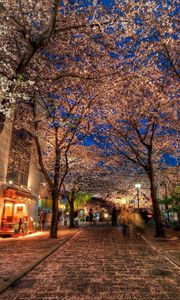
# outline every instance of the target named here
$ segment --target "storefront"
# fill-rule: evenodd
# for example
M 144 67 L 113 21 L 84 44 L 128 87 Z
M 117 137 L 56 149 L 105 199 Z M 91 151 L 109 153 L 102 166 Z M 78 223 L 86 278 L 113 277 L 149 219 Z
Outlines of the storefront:
M 23 191 L 11 188 L 4 189 L 4 196 L 2 199 L 2 206 L 3 204 L 2 210 L 1 223 L 0 234 L 2 235 L 18 233 L 23 234 L 27 234 L 35 231 L 36 227 L 37 217 L 37 202 L 35 197 L 30 193 L 26 191 Z
M 46 214 L 45 228 L 48 229 L 50 228 L 52 216 L 52 199 L 48 198 L 44 199 L 41 199 L 39 196 L 38 203 L 38 216 L 40 215 L 41 211 L 44 211 Z M 65 205 L 60 202 L 62 201 L 59 201 L 58 206 L 58 210 L 63 213 L 62 214 L 60 219 L 60 223 L 63 223 L 64 217 L 64 215 Z M 41 194 L 40 195 L 41 197 Z

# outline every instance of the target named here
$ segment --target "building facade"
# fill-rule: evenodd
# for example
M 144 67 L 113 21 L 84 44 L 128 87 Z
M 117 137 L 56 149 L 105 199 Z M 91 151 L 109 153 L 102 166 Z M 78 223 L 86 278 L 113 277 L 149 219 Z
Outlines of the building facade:
M 0 134 L 0 230 L 4 232 L 13 231 L 21 219 L 24 225 L 24 231 L 30 231 L 34 228 L 38 218 L 38 204 L 40 181 L 40 174 L 36 166 L 34 154 L 32 150 L 32 140 L 28 133 L 22 129 L 16 130 L 11 122 L 5 124 L 4 128 Z

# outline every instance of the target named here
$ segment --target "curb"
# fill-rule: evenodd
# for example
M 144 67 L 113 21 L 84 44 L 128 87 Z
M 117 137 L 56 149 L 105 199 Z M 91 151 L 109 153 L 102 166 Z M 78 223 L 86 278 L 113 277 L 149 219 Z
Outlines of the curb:
M 152 249 L 157 252 L 159 252 L 157 253 L 165 257 L 167 261 L 168 260 L 172 265 L 173 263 L 173 266 L 179 269 L 180 269 L 180 264 L 179 264 L 167 255 L 164 253 L 159 249 L 157 248 L 159 247 L 154 246 L 151 242 L 142 235 L 141 236 L 142 240 L 147 243 L 150 247 Z

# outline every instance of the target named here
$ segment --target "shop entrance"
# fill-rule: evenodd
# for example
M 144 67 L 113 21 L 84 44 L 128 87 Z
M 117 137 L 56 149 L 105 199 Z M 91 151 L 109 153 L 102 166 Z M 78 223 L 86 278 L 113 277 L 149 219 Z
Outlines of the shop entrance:
M 13 201 L 5 200 L 4 205 L 4 211 L 3 216 L 4 214 L 6 218 L 7 217 L 12 218 L 13 216 L 14 207 L 14 203 Z
M 14 206 L 14 201 L 8 200 L 4 200 L 3 216 L 2 221 L 2 228 L 6 226 L 5 225 L 9 227 L 10 228 L 12 228 L 13 222 Z

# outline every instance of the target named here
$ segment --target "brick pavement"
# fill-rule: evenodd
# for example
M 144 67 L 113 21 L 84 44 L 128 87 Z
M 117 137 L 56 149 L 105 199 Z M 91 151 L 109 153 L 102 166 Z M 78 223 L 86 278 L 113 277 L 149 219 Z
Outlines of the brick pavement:
M 39 232 L 34 234 L 16 238 L 0 238 L 0 287 L 9 280 L 16 276 L 20 272 L 21 272 L 27 267 L 38 259 L 53 247 L 59 243 L 61 243 L 75 232 L 78 231 L 75 229 L 63 229 L 59 231 L 59 239 L 49 239 L 49 231 Z
M 105 227 L 89 227 L 83 229 L 75 236 L 29 273 L 17 284 L 1 295 L 0 299 L 23 300 L 27 299 L 34 300 L 56 300 L 60 299 L 65 300 L 88 300 L 92 299 L 99 300 L 117 300 L 136 299 L 140 300 L 147 299 L 170 299 L 174 300 L 180 298 L 180 293 L 178 286 L 179 271 L 170 263 L 161 256 L 148 247 L 142 240 L 138 240 L 132 237 L 126 243 L 117 228 Z

